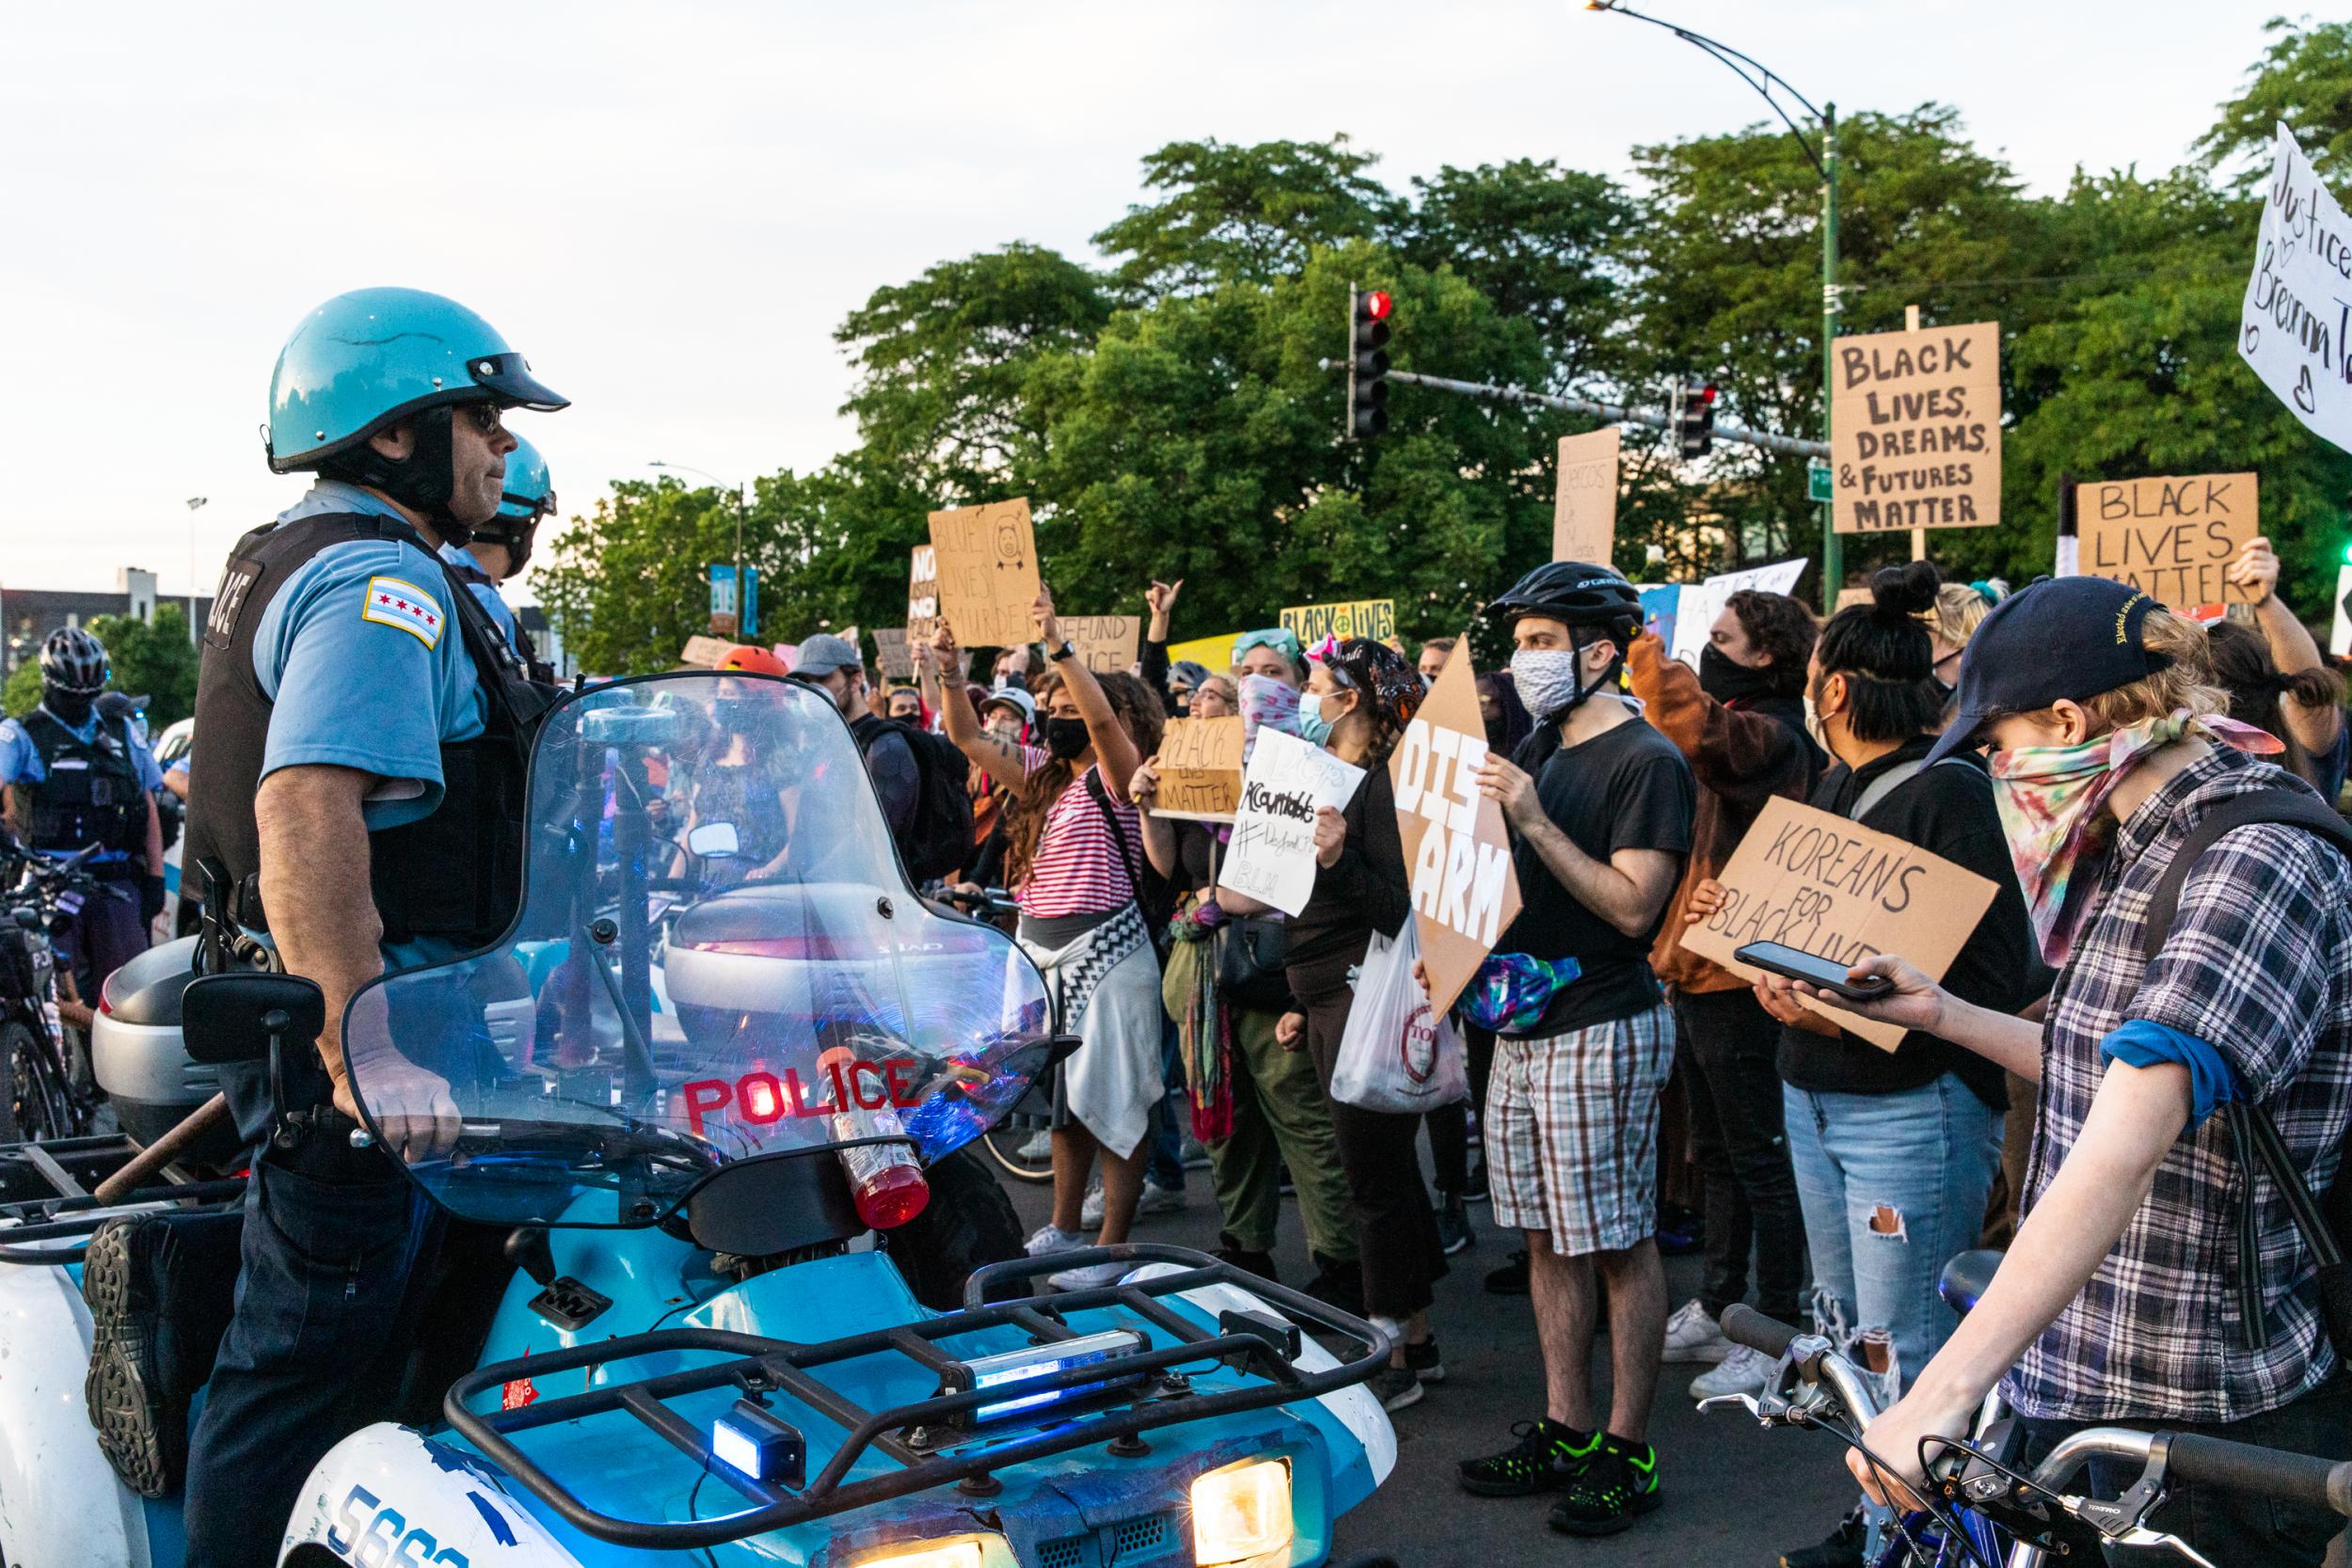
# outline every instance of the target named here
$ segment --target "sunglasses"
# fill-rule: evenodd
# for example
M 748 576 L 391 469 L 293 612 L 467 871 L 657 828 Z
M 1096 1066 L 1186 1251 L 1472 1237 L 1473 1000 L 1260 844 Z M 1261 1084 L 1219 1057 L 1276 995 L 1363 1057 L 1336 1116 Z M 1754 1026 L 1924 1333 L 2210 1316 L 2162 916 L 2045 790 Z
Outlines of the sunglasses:
M 489 436 L 499 433 L 502 428 L 502 409 L 495 403 L 481 401 L 458 404 L 458 410 L 480 434 Z

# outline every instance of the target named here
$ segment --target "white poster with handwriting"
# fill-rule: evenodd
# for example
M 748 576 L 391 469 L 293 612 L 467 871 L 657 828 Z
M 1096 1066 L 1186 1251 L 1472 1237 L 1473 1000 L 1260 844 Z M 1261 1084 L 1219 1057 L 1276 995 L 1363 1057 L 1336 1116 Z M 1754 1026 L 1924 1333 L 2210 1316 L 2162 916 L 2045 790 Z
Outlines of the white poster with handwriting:
M 2282 122 L 2275 128 L 2273 169 L 2265 190 L 2254 263 L 2243 302 L 2239 344 L 2240 356 L 2311 431 L 2342 449 L 2352 450 L 2352 362 L 2346 361 L 2352 334 L 2352 225 Z
M 1364 778 L 1364 770 L 1343 762 L 1323 749 L 1270 728 L 1261 728 L 1248 763 L 1231 846 L 1220 871 L 1219 885 L 1294 916 L 1303 911 L 1311 895 L 1317 873 L 1313 837 L 1317 809 L 1326 805 L 1343 811 Z
M 1783 594 L 1790 593 L 1807 562 L 1800 559 L 1709 577 L 1701 585 L 1681 587 L 1669 653 L 1696 670 L 1701 650 L 1708 641 L 1710 630 L 1733 593 L 1746 589 Z

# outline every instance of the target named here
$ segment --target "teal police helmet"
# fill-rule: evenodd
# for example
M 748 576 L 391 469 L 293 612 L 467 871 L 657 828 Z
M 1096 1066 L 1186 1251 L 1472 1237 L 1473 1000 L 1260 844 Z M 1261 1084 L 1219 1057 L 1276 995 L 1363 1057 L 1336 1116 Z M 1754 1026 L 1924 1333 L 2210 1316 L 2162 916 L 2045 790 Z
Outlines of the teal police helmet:
M 524 360 L 482 316 L 445 296 L 409 288 L 379 287 L 342 293 L 310 311 L 289 338 L 273 370 L 267 443 L 269 467 L 278 473 L 317 467 L 396 420 L 432 407 L 482 401 L 550 412 L 566 407 L 568 401 L 535 380 Z
M 530 440 L 516 434 L 516 450 L 507 454 L 502 499 L 498 515 L 499 521 L 532 524 L 555 510 L 556 503 L 549 470 L 544 456 Z

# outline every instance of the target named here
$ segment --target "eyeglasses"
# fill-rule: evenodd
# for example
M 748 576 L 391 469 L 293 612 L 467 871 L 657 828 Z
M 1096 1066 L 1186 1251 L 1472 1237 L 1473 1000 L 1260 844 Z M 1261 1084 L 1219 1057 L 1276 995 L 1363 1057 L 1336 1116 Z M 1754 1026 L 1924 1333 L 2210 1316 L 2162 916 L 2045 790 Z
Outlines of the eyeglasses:
M 497 404 L 486 401 L 459 404 L 459 410 L 479 433 L 485 436 L 495 435 L 502 429 L 502 411 Z

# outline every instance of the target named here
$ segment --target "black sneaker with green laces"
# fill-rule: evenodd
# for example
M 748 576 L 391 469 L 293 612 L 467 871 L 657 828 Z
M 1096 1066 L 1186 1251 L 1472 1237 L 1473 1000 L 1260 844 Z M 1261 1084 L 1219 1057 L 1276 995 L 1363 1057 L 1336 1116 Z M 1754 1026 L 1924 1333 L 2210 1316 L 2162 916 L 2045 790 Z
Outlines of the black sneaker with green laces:
M 1469 1492 L 1485 1497 L 1523 1497 L 1542 1492 L 1563 1490 L 1578 1480 L 1601 1448 L 1600 1434 L 1584 1433 L 1547 1419 L 1514 1424 L 1511 1432 L 1520 1440 L 1511 1448 L 1494 1455 L 1458 1462 L 1460 1484 Z
M 1641 1516 L 1656 1510 L 1662 1502 L 1656 1450 L 1647 1444 L 1634 1445 L 1606 1434 L 1580 1475 L 1565 1488 L 1565 1494 L 1548 1517 L 1552 1528 L 1573 1535 L 1590 1537 L 1613 1535 L 1630 1527 Z

